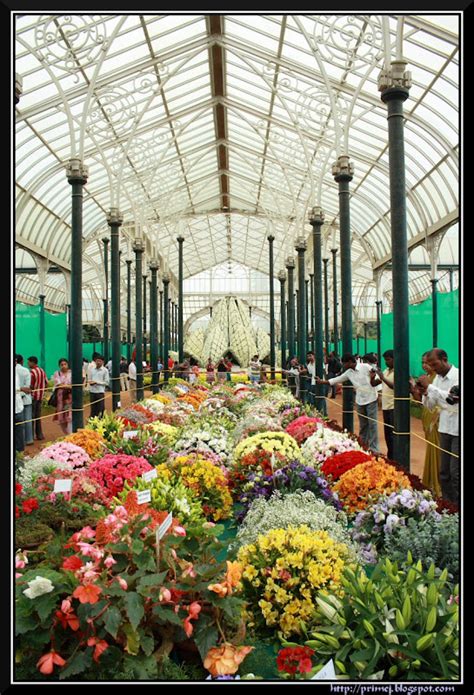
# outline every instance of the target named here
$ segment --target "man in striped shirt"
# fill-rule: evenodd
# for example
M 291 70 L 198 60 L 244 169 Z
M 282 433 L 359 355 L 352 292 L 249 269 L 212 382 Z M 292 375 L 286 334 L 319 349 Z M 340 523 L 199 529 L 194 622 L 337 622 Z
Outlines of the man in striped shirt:
M 31 386 L 30 384 L 32 399 L 32 418 L 34 419 L 35 437 L 38 440 L 44 440 L 45 438 L 42 431 L 41 414 L 42 401 L 48 380 L 45 372 L 42 368 L 38 366 L 38 359 L 35 355 L 28 358 L 28 364 L 31 374 Z

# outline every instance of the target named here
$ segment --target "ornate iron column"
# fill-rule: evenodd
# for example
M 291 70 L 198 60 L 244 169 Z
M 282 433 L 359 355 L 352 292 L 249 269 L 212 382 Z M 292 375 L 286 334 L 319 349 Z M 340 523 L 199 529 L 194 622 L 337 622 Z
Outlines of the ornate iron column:
M 381 368 L 381 323 L 382 305 L 382 301 L 379 299 L 376 303 L 377 328 L 377 350 L 378 364 Z
M 269 299 L 270 303 L 270 357 L 271 381 L 275 382 L 275 327 L 274 304 L 274 270 L 273 247 L 273 243 L 275 238 L 272 234 L 267 237 L 269 244 L 269 285 L 270 295 Z
M 305 302 L 305 253 L 307 246 L 305 238 L 301 236 L 296 239 L 295 248 L 298 254 L 298 335 L 298 357 L 301 365 L 305 363 L 306 353 L 307 347 L 306 343 Z
M 179 348 L 178 341 L 178 337 L 179 339 L 178 332 L 178 323 L 179 315 L 178 306 L 177 302 L 175 302 L 174 307 L 174 311 L 175 317 L 174 315 L 175 324 L 174 322 L 175 328 L 175 350 L 178 351 L 178 346 Z
M 288 339 L 288 357 L 290 358 L 294 357 L 296 352 L 295 347 L 295 317 L 294 294 L 294 277 L 295 261 L 293 256 L 288 256 L 286 263 L 288 278 L 288 327 L 287 331 Z
M 313 207 L 309 216 L 309 221 L 312 227 L 314 290 L 315 312 L 315 325 L 314 346 L 316 375 L 322 379 L 324 378 L 323 331 L 323 298 L 322 265 L 321 229 L 325 218 L 323 210 L 320 206 Z M 326 402 L 324 396 L 324 386 L 316 384 L 316 406 L 319 411 L 326 414 Z
M 364 322 L 364 354 L 367 354 L 367 330 L 368 326 L 367 322 Z
M 118 408 L 118 404 L 120 400 L 120 359 L 121 355 L 120 332 L 120 268 L 119 245 L 119 229 L 123 222 L 123 217 L 117 208 L 111 208 L 107 216 L 107 221 L 111 230 L 111 309 L 112 319 L 111 323 L 112 345 L 112 379 L 111 383 L 112 397 L 112 408 L 114 411 Z
M 67 355 L 67 358 L 70 365 L 71 363 L 71 304 L 66 304 L 67 331 L 67 332 L 68 357 Z
M 329 348 L 329 311 L 328 288 L 328 268 L 327 268 L 329 260 L 328 258 L 323 258 L 324 270 L 324 304 L 325 326 L 325 339 L 326 355 L 329 356 L 330 349 Z
M 351 242 L 350 219 L 350 204 L 349 183 L 353 177 L 354 168 L 347 155 L 341 155 L 332 168 L 332 173 L 339 186 L 340 247 L 341 257 L 341 286 L 342 314 L 342 341 L 343 347 L 342 352 L 352 354 L 353 350 L 352 341 L 352 295 L 351 272 Z M 353 432 L 353 389 L 345 387 L 343 391 L 343 427 Z
M 45 355 L 45 295 L 40 293 L 39 298 L 39 325 L 40 347 L 40 365 L 43 370 L 47 369 L 46 368 Z M 69 355 L 71 360 L 71 339 L 69 343 Z M 71 332 L 69 337 L 71 338 Z
M 131 357 L 131 268 L 132 260 L 126 259 L 127 269 L 127 360 L 130 361 Z
M 285 270 L 279 270 L 278 277 L 280 284 L 280 320 L 281 328 L 280 337 L 281 359 L 281 369 L 285 369 L 286 357 L 286 315 L 285 292 L 286 273 Z
M 143 273 L 142 277 L 143 279 L 143 360 L 146 361 L 147 353 L 147 294 L 146 289 L 147 273 Z
M 165 366 L 163 360 L 164 338 L 164 321 L 163 298 L 163 290 L 159 290 L 159 302 L 160 306 L 159 313 L 160 331 L 159 342 L 159 351 L 163 364 L 163 371 Z
M 411 75 L 406 69 L 406 60 L 392 61 L 390 69 L 381 71 L 378 85 L 382 101 L 387 104 L 389 151 L 390 195 L 392 258 L 393 314 L 394 352 L 395 356 L 394 369 L 394 459 L 406 469 L 410 469 L 410 453 L 409 332 L 408 254 L 406 219 L 406 200 L 403 103 L 408 97 L 411 84 Z
M 169 300 L 168 296 L 170 277 L 168 273 L 163 273 L 162 277 L 163 287 L 164 287 L 163 294 L 164 316 L 164 330 L 163 353 L 164 379 L 166 383 L 169 379 L 168 359 L 169 355 Z
M 84 422 L 83 415 L 82 357 L 82 220 L 83 198 L 83 186 L 87 183 L 88 175 L 88 169 L 79 158 L 70 159 L 66 167 L 67 179 L 72 188 L 71 242 L 71 356 L 72 402 L 72 428 L 74 432 L 83 427 Z
M 436 347 L 438 344 L 438 321 L 437 288 L 438 278 L 431 278 L 432 290 L 432 323 L 433 343 L 433 347 Z
M 137 371 L 137 401 L 142 400 L 144 396 L 143 381 L 143 355 L 142 310 L 142 256 L 145 247 L 143 242 L 140 238 L 136 238 L 133 245 L 133 249 L 135 253 L 135 344 L 136 358 L 135 362 Z
M 22 77 L 17 73 L 15 73 L 15 104 L 19 103 L 22 94 L 23 88 L 22 90 L 23 84 Z
M 158 355 L 158 333 L 157 298 L 157 272 L 159 265 L 157 259 L 151 259 L 149 265 L 151 273 L 150 302 L 150 359 L 152 378 L 151 384 L 153 393 L 158 393 L 158 375 L 157 371 Z
M 175 347 L 174 319 L 175 315 L 174 308 L 174 304 L 171 298 L 169 298 L 169 322 L 170 326 L 169 349 L 174 351 Z
M 338 304 L 337 289 L 337 266 L 336 261 L 337 249 L 330 249 L 333 257 L 333 337 L 334 351 L 339 354 L 338 339 L 338 315 L 337 308 Z
M 108 259 L 108 249 L 109 239 L 105 237 L 102 239 L 104 247 L 104 263 L 105 285 L 105 295 L 103 298 L 103 351 L 104 363 L 107 364 L 109 357 L 109 314 L 108 310 L 109 306 L 109 282 Z
M 309 279 L 305 279 L 305 323 L 306 347 L 306 352 L 312 349 L 312 341 L 309 340 L 309 310 L 310 306 L 309 301 Z
M 179 361 L 183 363 L 184 355 L 184 346 L 183 323 L 183 249 L 184 237 L 180 236 L 177 237 L 178 245 L 178 255 L 179 259 L 178 264 L 178 345 Z
M 307 311 L 309 306 L 310 320 L 310 324 L 311 340 L 309 341 L 311 344 L 314 352 L 315 327 L 314 320 L 315 309 L 314 298 L 314 273 L 309 273 L 309 280 L 305 281 L 309 284 L 310 295 L 308 303 L 308 293 L 306 294 L 307 304 Z M 309 327 L 308 330 L 309 333 Z

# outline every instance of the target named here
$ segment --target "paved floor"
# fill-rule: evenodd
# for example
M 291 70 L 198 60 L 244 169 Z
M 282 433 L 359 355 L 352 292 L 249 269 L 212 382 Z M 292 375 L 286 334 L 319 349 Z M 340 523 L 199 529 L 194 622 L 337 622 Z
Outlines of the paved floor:
M 410 448 L 411 456 L 411 472 L 421 477 L 422 476 L 425 451 L 425 444 L 421 420 L 411 417 L 411 432 L 416 436 L 412 436 Z M 62 432 L 56 422 L 54 422 L 52 416 L 43 420 L 43 432 L 46 438 L 44 442 L 39 442 L 35 441 L 33 445 L 30 445 L 25 448 L 25 454 L 32 454 L 37 452 L 44 447 L 46 442 L 54 440 L 62 436 Z M 342 396 L 338 394 L 335 400 L 328 399 L 328 415 L 342 426 Z M 382 411 L 378 410 L 379 428 L 379 440 L 382 453 L 386 453 L 385 441 L 384 437 L 383 428 Z M 126 406 L 130 404 L 130 396 L 128 392 L 121 392 L 121 405 Z M 111 411 L 113 407 L 111 403 L 112 399 L 111 392 L 107 392 L 105 404 L 106 410 Z M 89 415 L 89 405 L 86 405 L 84 413 L 84 421 L 85 423 Z M 355 413 L 354 420 L 354 426 L 358 434 L 358 418 Z M 151 392 L 146 390 L 144 395 L 151 395 Z

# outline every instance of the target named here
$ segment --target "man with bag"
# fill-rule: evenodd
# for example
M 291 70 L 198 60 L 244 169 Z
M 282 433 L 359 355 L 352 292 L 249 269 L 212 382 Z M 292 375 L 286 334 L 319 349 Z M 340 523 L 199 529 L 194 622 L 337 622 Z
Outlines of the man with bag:
M 28 358 L 28 366 L 30 370 L 31 380 L 32 412 L 32 417 L 34 421 L 35 437 L 38 440 L 44 440 L 45 438 L 42 431 L 41 414 L 42 403 L 48 380 L 45 372 L 38 364 L 38 359 L 35 355 Z

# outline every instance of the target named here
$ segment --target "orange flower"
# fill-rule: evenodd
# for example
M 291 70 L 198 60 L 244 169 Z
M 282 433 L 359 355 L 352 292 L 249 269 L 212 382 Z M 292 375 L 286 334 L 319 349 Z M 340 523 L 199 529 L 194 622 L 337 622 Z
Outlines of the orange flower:
M 85 586 L 78 586 L 75 590 L 72 595 L 73 597 L 78 599 L 82 603 L 88 603 L 93 604 L 97 602 L 102 591 L 103 590 L 99 587 L 93 584 L 89 584 Z
M 47 675 L 52 673 L 54 669 L 54 664 L 59 666 L 63 666 L 66 662 L 62 657 L 53 650 L 50 652 L 44 655 L 37 661 L 37 666 L 42 674 Z
M 226 581 L 230 588 L 236 587 L 239 583 L 241 578 L 242 572 L 242 567 L 241 563 L 236 561 L 234 562 L 226 561 L 227 566 Z
M 190 621 L 193 619 L 196 620 L 198 619 L 201 609 L 201 605 L 195 601 L 185 608 L 189 613 L 188 617 L 184 620 L 183 625 L 184 630 L 187 636 L 190 637 L 193 631 L 193 626 Z
M 108 647 L 108 643 L 104 640 L 99 639 L 95 637 L 90 637 L 87 642 L 88 646 L 95 646 L 93 658 L 98 664 L 99 659 L 101 655 Z
M 228 588 L 225 584 L 215 583 L 217 584 L 212 584 L 208 586 L 208 589 L 216 593 L 222 598 L 226 596 L 228 592 Z
M 204 661 L 204 666 L 214 678 L 215 676 L 230 675 L 236 673 L 241 663 L 249 652 L 253 650 L 253 647 L 236 647 L 229 643 L 225 643 L 219 647 L 215 647 L 210 649 Z

